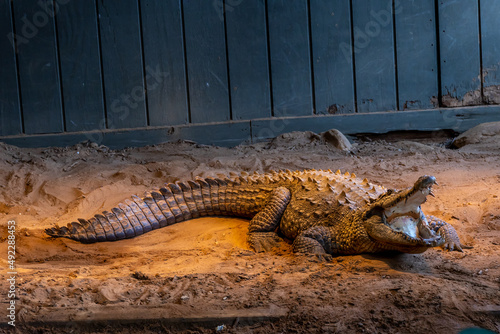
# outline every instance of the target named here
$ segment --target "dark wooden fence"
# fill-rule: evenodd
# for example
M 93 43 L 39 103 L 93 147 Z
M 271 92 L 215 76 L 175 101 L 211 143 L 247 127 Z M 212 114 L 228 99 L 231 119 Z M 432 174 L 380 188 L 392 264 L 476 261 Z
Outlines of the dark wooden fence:
M 482 121 L 500 120 L 500 44 L 500 0 L 155 0 L 0 0 L 0 141 L 29 146 L 62 145 L 88 139 L 113 146 L 138 145 L 185 138 L 207 143 L 232 145 L 245 140 L 258 140 L 292 130 L 322 131 L 334 127 L 346 132 L 382 132 L 407 129 L 428 130 L 447 128 L 461 131 Z

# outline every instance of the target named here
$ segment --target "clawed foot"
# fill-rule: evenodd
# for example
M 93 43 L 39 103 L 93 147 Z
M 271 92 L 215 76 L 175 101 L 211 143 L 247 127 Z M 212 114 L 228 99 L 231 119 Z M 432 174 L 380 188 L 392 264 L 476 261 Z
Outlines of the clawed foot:
M 455 251 L 463 252 L 461 245 L 454 242 L 448 242 L 441 246 L 444 250 Z
M 463 252 L 463 249 L 471 249 L 474 247 L 472 246 L 464 245 L 460 243 L 458 243 L 451 241 L 452 242 L 447 242 L 443 245 L 441 246 L 444 250 L 453 251 Z
M 248 234 L 248 242 L 251 248 L 252 248 L 258 253 L 271 251 L 274 247 L 279 247 L 281 240 L 276 233 L 272 232 L 253 232 Z

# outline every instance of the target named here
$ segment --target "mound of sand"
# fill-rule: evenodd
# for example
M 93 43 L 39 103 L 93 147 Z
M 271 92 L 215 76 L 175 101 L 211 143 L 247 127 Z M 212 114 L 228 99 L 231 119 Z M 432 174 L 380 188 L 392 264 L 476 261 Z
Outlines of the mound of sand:
M 329 146 L 339 150 L 348 152 L 353 148 L 349 140 L 339 131 L 335 129 L 331 129 L 331 130 L 318 134 L 311 131 L 298 131 L 282 134 L 271 140 L 267 147 L 275 149 L 279 147 L 289 149 L 293 149 L 314 146 Z

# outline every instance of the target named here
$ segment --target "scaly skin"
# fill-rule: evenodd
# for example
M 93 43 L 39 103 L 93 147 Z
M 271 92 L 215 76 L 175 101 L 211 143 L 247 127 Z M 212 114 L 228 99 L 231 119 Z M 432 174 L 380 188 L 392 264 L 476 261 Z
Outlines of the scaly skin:
M 194 218 L 206 216 L 234 216 L 250 218 L 248 242 L 256 251 L 267 251 L 278 244 L 277 230 L 293 242 L 294 252 L 315 254 L 321 257 L 342 254 L 372 253 L 383 251 L 396 251 L 410 253 L 420 253 L 431 247 L 441 246 L 450 250 L 462 251 L 462 246 L 454 228 L 449 224 L 434 217 L 426 217 L 419 207 L 432 192 L 431 188 L 436 182 L 433 176 L 423 176 L 410 188 L 400 191 L 390 190 L 357 178 L 354 174 L 326 171 L 309 170 L 292 172 L 288 170 L 263 174 L 254 173 L 222 179 L 203 179 L 166 185 L 158 191 L 148 192 L 142 198 L 134 196 L 109 212 L 105 211 L 88 220 L 82 219 L 65 227 L 56 227 L 45 230 L 47 234 L 54 237 L 66 237 L 85 243 L 117 240 L 134 237 L 158 228 Z

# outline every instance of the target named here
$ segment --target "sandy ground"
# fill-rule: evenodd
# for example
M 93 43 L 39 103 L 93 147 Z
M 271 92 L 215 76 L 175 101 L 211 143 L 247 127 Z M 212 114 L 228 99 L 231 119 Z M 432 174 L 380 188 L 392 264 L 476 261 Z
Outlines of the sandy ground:
M 67 148 L 25 149 L 0 144 L 0 260 L 2 304 L 0 332 L 12 332 L 6 317 L 8 302 L 8 221 L 15 221 L 15 259 L 16 329 L 18 333 L 163 333 L 174 332 L 199 333 L 457 333 L 466 328 L 477 327 L 500 333 L 500 138 L 452 150 L 444 147 L 445 137 L 439 134 L 428 136 L 390 136 L 355 141 L 352 151 L 346 153 L 321 142 L 309 133 L 296 133 L 267 143 L 229 148 L 208 147 L 186 142 L 115 151 L 89 143 Z M 245 243 L 248 221 L 234 218 L 202 218 L 160 229 L 133 239 L 87 245 L 67 239 L 52 239 L 43 234 L 43 229 L 57 224 L 63 225 L 79 217 L 88 218 L 97 213 L 111 208 L 131 195 L 158 188 L 165 182 L 243 171 L 248 172 L 307 168 L 349 171 L 385 187 L 404 188 L 411 185 L 420 175 L 429 174 L 437 177 L 436 196 L 422 206 L 425 212 L 446 220 L 455 227 L 463 242 L 474 247 L 461 253 L 433 249 L 418 255 L 396 254 L 343 256 L 334 258 L 332 262 L 318 262 L 312 258 L 291 254 L 289 242 L 269 254 L 254 254 Z

